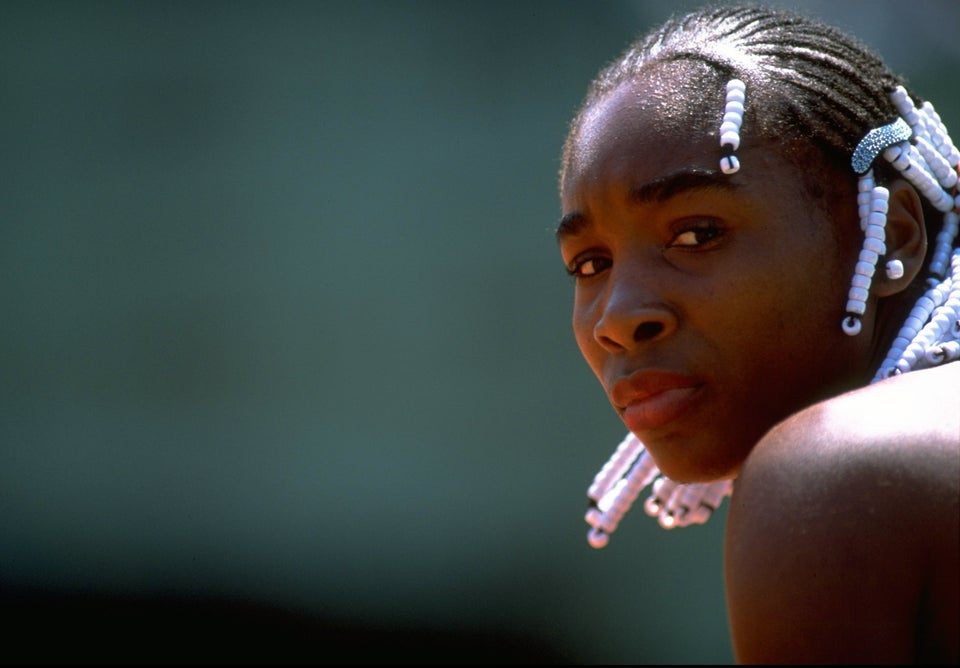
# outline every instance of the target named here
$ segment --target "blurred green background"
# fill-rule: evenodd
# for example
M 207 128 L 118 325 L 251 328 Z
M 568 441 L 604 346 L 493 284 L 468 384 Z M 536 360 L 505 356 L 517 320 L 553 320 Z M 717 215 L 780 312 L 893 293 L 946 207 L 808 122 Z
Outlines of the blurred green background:
M 586 544 L 585 489 L 624 431 L 576 349 L 568 323 L 572 289 L 553 242 L 559 152 L 566 128 L 592 76 L 643 30 L 698 1 L 358 1 L 346 2 L 7 2 L 0 4 L 2 392 L 0 428 L 0 581 L 9 638 L 41 628 L 50 640 L 71 639 L 62 657 L 197 658 L 196 645 L 209 639 L 208 657 L 337 660 L 541 661 L 579 663 L 731 663 L 721 573 L 723 513 L 706 526 L 667 532 L 636 509 L 601 552 Z M 960 1 L 797 1 L 781 3 L 815 13 L 859 35 L 931 99 L 957 138 Z M 39 645 L 7 640 L 5 657 L 45 657 Z

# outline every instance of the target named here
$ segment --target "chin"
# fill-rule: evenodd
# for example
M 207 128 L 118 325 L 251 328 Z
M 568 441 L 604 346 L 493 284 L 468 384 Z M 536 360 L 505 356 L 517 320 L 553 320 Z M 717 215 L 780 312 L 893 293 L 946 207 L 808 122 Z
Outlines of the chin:
M 728 450 L 719 456 L 717 449 L 709 449 L 706 454 L 699 454 L 686 447 L 681 451 L 677 448 L 667 449 L 647 446 L 648 450 L 662 473 L 674 481 L 682 483 L 706 483 L 736 478 L 742 465 L 746 455 L 732 457 Z

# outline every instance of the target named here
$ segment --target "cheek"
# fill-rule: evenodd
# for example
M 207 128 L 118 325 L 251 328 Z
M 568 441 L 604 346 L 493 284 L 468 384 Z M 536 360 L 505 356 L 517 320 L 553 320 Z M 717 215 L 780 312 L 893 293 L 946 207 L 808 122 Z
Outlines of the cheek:
M 779 257 L 779 261 L 768 266 L 766 271 L 721 284 L 724 295 L 713 295 L 714 302 L 725 306 L 720 311 L 721 327 L 729 328 L 730 335 L 725 338 L 739 359 L 736 364 L 743 374 L 764 377 L 768 380 L 757 385 L 769 387 L 770 378 L 778 377 L 786 384 L 795 383 L 797 392 L 805 393 L 809 390 L 800 388 L 824 382 L 824 376 L 840 369 L 838 364 L 849 351 L 850 342 L 841 328 L 847 289 L 837 252 L 804 252 L 802 246 Z
M 744 262 L 738 271 L 731 271 L 702 284 L 689 293 L 692 297 L 686 316 L 714 350 L 716 358 L 725 358 L 744 373 L 757 366 L 790 364 L 794 358 L 806 358 L 821 351 L 823 346 L 843 345 L 841 327 L 846 291 L 845 285 L 838 284 L 833 267 L 803 259 L 802 264 L 795 253 L 776 257 L 774 261 Z M 741 271 L 752 264 L 756 270 Z M 809 270 L 798 267 L 814 267 Z

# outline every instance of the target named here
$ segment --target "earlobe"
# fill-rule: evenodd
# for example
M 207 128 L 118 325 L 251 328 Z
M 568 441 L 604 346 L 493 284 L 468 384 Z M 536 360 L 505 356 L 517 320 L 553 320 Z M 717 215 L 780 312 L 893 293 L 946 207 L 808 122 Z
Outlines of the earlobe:
M 887 214 L 885 241 L 886 252 L 881 261 L 884 270 L 877 272 L 873 287 L 874 294 L 879 297 L 887 297 L 903 291 L 922 270 L 928 243 L 922 203 L 917 193 L 910 183 L 903 179 L 897 179 L 889 185 L 889 206 Z

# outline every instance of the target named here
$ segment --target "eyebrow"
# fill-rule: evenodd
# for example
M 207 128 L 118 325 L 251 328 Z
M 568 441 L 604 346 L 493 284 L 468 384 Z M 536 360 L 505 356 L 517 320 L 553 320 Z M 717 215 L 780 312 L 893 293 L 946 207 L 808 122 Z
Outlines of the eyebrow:
M 681 194 L 699 190 L 711 190 L 736 191 L 740 186 L 728 176 L 718 171 L 699 168 L 691 168 L 676 171 L 646 182 L 630 189 L 627 200 L 634 205 L 664 202 Z M 591 224 L 589 219 L 580 211 L 574 211 L 563 216 L 554 232 L 558 241 L 581 234 Z

